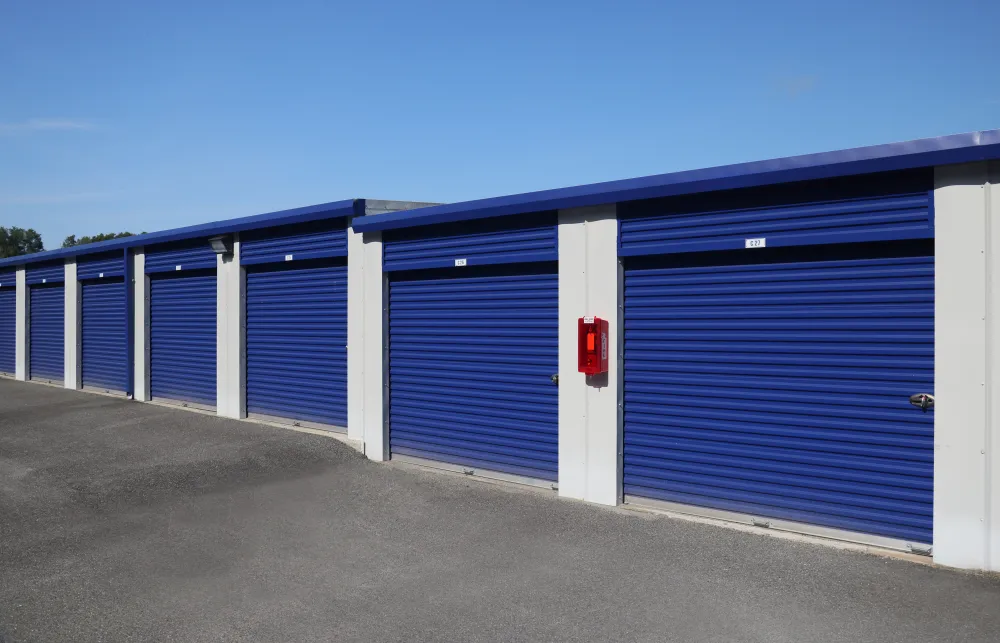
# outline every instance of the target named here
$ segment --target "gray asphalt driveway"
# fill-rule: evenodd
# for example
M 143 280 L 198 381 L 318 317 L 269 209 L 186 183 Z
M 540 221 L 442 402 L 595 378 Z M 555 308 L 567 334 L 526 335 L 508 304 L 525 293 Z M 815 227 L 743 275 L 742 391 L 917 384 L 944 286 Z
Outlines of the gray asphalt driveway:
M 1000 641 L 1000 580 L 665 518 L 562 501 L 540 492 L 518 490 L 402 466 L 371 464 L 349 448 L 329 438 L 2 379 L 0 387 L 0 639 L 6 641 L 694 641 Z

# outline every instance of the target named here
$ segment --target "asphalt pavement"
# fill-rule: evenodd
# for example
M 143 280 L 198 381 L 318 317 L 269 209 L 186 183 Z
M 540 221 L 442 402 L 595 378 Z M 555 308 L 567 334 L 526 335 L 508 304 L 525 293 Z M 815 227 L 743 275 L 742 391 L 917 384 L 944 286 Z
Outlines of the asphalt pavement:
M 1000 641 L 1000 579 L 652 515 L 558 500 L 552 493 L 481 482 L 398 464 L 371 463 L 346 445 L 327 437 L 41 385 L 0 380 L 0 640 L 4 642 L 231 641 L 463 641 L 624 641 L 899 642 Z

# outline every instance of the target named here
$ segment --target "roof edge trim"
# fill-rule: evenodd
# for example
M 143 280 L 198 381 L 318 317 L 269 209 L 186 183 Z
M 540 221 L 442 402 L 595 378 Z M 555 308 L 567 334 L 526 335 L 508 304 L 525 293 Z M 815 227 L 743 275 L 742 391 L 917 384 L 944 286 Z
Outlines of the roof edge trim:
M 989 160 L 1000 158 L 1000 130 L 989 130 L 895 143 L 722 166 L 497 197 L 366 217 L 353 225 L 355 231 L 364 232 L 457 222 L 467 220 L 599 205 L 627 201 L 778 184 L 798 181 Z

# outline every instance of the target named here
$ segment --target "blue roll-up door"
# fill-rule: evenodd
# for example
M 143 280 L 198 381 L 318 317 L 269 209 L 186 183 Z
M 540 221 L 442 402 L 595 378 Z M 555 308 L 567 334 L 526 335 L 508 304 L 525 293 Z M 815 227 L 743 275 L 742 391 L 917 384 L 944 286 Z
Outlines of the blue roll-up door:
M 797 260 L 758 261 L 751 265 L 713 265 L 710 255 L 697 255 L 697 265 L 684 265 L 690 258 L 675 258 L 670 266 L 647 260 L 626 264 L 624 330 L 624 489 L 629 498 L 647 498 L 923 543 L 932 542 L 933 454 L 933 414 L 914 409 L 907 400 L 913 393 L 933 393 L 934 261 L 932 256 L 804 260 L 818 251 L 804 248 Z
M 347 269 L 341 258 L 333 265 L 327 264 L 265 266 L 247 271 L 246 286 L 247 412 L 251 414 L 314 423 L 346 430 L 347 417 Z
M 389 291 L 390 450 L 393 456 L 401 455 L 549 481 L 558 479 L 558 388 L 551 378 L 558 373 L 558 301 L 557 272 L 549 263 L 467 273 L 391 273 Z
M 29 353 L 29 379 L 51 382 L 63 382 L 64 376 L 65 289 L 62 283 L 55 285 L 34 285 L 30 287 Z
M 124 392 L 127 387 L 128 364 L 127 327 L 128 323 L 125 281 L 121 278 L 81 282 L 82 306 L 82 386 L 98 388 L 108 391 Z
M 169 273 L 150 274 L 150 392 L 153 399 L 164 399 L 215 407 L 216 403 L 216 275 L 214 271 L 187 273 L 175 277 Z
M 0 284 L 0 373 L 14 376 L 16 365 L 16 288 Z

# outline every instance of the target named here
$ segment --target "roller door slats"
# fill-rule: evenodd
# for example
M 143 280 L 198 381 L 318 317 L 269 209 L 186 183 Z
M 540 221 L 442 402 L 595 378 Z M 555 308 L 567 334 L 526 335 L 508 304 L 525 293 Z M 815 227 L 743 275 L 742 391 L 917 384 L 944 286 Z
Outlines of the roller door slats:
M 892 488 L 881 488 L 879 495 L 869 494 L 859 499 L 852 491 L 857 488 L 858 482 L 836 482 L 816 476 L 798 476 L 766 472 L 755 469 L 743 470 L 738 478 L 731 478 L 726 475 L 733 467 L 723 465 L 715 466 L 702 463 L 696 465 L 672 460 L 670 469 L 636 467 L 630 472 L 631 482 L 646 485 L 652 480 L 663 480 L 665 484 L 684 483 L 733 491 L 746 491 L 792 499 L 836 504 L 856 508 L 860 503 L 870 511 L 889 511 L 913 517 L 911 522 L 920 524 L 926 521 L 922 517 L 931 507 L 924 500 L 927 496 L 927 490 L 907 492 L 887 493 Z
M 16 287 L 9 287 L 5 285 L 5 281 L 0 281 L 0 373 L 14 375 L 16 367 Z M 0 275 L 0 279 L 6 279 L 5 275 Z M 9 279 L 12 284 L 15 280 Z
M 187 274 L 180 277 L 166 276 L 154 276 L 150 281 L 150 386 L 152 398 L 163 398 L 215 407 L 217 400 L 216 396 L 217 278 L 214 272 Z
M 515 475 L 544 480 L 555 480 L 556 472 L 553 467 L 535 468 L 522 466 L 523 458 L 504 458 L 482 459 L 483 453 L 473 450 L 454 449 L 428 450 L 425 444 L 412 442 L 404 440 L 397 440 L 396 445 L 393 449 L 393 454 L 421 458 L 427 460 L 457 464 L 470 467 L 502 472 Z
M 895 458 L 890 461 L 857 453 L 828 450 L 811 450 L 783 444 L 777 441 L 734 440 L 730 441 L 713 441 L 699 431 L 676 431 L 674 437 L 662 437 L 658 438 L 636 437 L 624 449 L 637 465 L 665 459 L 690 459 L 695 457 L 714 458 L 738 458 L 757 461 L 756 467 L 773 468 L 776 463 L 793 466 L 815 467 L 820 475 L 828 475 L 830 471 L 841 472 L 843 478 L 884 474 L 908 480 L 907 486 L 914 488 L 931 489 L 933 484 L 926 479 L 933 472 L 933 462 L 926 458 L 914 460 L 905 458 L 906 450 L 897 449 L 892 452 Z
M 118 252 L 80 257 L 77 263 L 77 280 L 86 281 L 98 279 L 108 279 L 125 276 L 126 265 L 123 252 Z
M 821 307 L 816 306 L 805 309 L 745 306 L 738 310 L 718 310 L 718 306 L 699 308 L 674 308 L 669 310 L 673 324 L 689 324 L 704 321 L 719 323 L 728 323 L 735 319 L 745 319 L 754 324 L 769 323 L 773 320 L 784 322 L 806 320 L 817 323 L 844 323 L 846 319 L 861 320 L 865 323 L 891 316 L 907 323 L 926 318 L 927 314 L 933 313 L 933 304 L 918 306 L 888 306 L 882 307 L 869 305 L 855 306 L 842 305 Z M 634 301 L 633 311 L 628 322 L 628 327 L 649 328 L 652 320 L 661 319 L 669 308 L 660 303 L 655 306 L 643 308 L 643 301 Z
M 342 428 L 347 424 L 347 286 L 346 265 L 302 266 L 293 265 L 264 268 L 247 272 L 247 411 L 251 413 L 322 424 Z M 325 238 L 331 251 L 338 246 L 342 234 L 346 253 L 346 233 L 341 226 L 340 231 L 330 230 Z M 261 246 L 261 256 L 280 248 L 284 250 L 295 246 L 282 243 Z
M 753 295 L 792 293 L 819 293 L 826 297 L 833 293 L 849 292 L 866 294 L 891 289 L 903 297 L 909 297 L 916 301 L 926 300 L 926 288 L 933 285 L 933 274 L 919 279 L 903 277 L 895 279 L 863 280 L 858 278 L 839 280 L 823 280 L 817 279 L 806 282 L 777 281 L 773 282 L 743 282 L 738 284 L 710 285 L 705 283 L 686 285 L 648 285 L 635 288 L 632 293 L 634 296 L 645 295 L 667 295 L 680 298 L 710 296 L 722 294 L 747 295 L 746 289 L 747 283 L 753 283 Z M 681 299 L 679 303 L 682 303 L 688 299 Z
M 61 283 L 65 282 L 65 263 L 59 260 L 58 262 L 50 263 L 37 264 L 29 266 L 25 270 L 26 284 L 31 285 L 35 285 Z
M 634 244 L 665 242 L 679 245 L 685 242 L 694 243 L 712 241 L 725 241 L 737 236 L 748 236 L 779 237 L 837 235 L 853 232 L 868 232 L 889 231 L 898 232 L 924 230 L 928 221 L 927 208 L 921 210 L 902 210 L 889 214 L 868 213 L 860 215 L 830 216 L 820 220 L 802 220 L 790 231 L 787 221 L 778 220 L 764 221 L 757 223 L 733 223 L 726 225 L 724 231 L 716 232 L 707 231 L 704 227 L 675 228 L 668 231 L 653 231 L 629 234 L 629 241 Z
M 636 419 L 649 423 L 661 423 L 668 424 L 675 420 L 681 423 L 687 417 L 751 425 L 772 426 L 800 426 L 804 424 L 815 430 L 822 429 L 830 430 L 855 428 L 869 432 L 882 433 L 896 432 L 909 434 L 913 432 L 929 434 L 933 428 L 927 428 L 926 424 L 909 423 L 899 426 L 893 422 L 881 422 L 873 420 L 858 420 L 850 418 L 826 418 L 819 412 L 812 415 L 798 415 L 760 412 L 742 414 L 738 412 L 722 410 L 715 411 L 708 407 L 673 406 L 668 413 L 656 408 L 657 416 L 650 413 L 653 409 L 648 406 L 631 404 Z
M 484 459 L 491 459 L 505 460 L 509 458 L 516 465 L 519 458 L 529 458 L 540 466 L 544 463 L 547 468 L 554 468 L 557 464 L 557 457 L 551 453 L 551 449 L 529 450 L 524 447 L 523 441 L 509 441 L 508 445 L 500 444 L 494 435 L 480 437 L 476 445 L 477 457 Z M 418 434 L 400 429 L 396 439 L 417 443 L 417 441 L 427 449 L 446 452 L 453 449 L 457 450 L 455 446 L 468 438 L 468 434 L 454 434 L 444 437 L 440 437 L 424 432 Z
M 395 399 L 402 405 L 411 404 L 421 404 L 426 410 L 453 414 L 457 417 L 462 415 L 471 416 L 474 420 L 474 414 L 481 413 L 487 413 L 499 420 L 506 420 L 532 422 L 538 413 L 544 413 L 550 410 L 549 405 L 536 403 L 534 404 L 524 401 L 519 404 L 508 402 L 503 402 L 495 400 L 478 400 L 469 397 L 455 396 L 452 402 L 448 403 L 442 402 L 428 403 L 425 395 L 400 393 Z
M 838 405 L 849 404 L 868 405 L 887 408 L 899 408 L 899 396 L 908 396 L 909 386 L 900 386 L 892 390 L 866 388 L 858 383 L 829 384 L 824 387 L 815 385 L 811 388 L 808 382 L 790 382 L 783 384 L 772 379 L 762 382 L 744 383 L 735 378 L 718 378 L 718 382 L 678 378 L 662 378 L 658 381 L 640 379 L 633 376 L 630 382 L 630 391 L 636 394 L 655 395 L 658 399 L 662 392 L 664 384 L 669 384 L 675 394 L 708 398 L 730 398 L 775 401 L 830 403 L 836 401 Z
M 855 380 L 832 381 L 825 379 L 795 378 L 771 376 L 760 376 L 750 381 L 745 378 L 724 376 L 719 374 L 681 373 L 671 373 L 643 371 L 629 373 L 628 383 L 634 386 L 635 392 L 644 392 L 646 386 L 651 386 L 661 390 L 663 385 L 680 386 L 689 386 L 694 390 L 702 387 L 721 388 L 728 392 L 743 390 L 754 395 L 767 395 L 761 391 L 769 391 L 776 395 L 793 395 L 801 391 L 803 395 L 832 393 L 865 395 L 873 397 L 890 396 L 895 404 L 896 395 L 907 395 L 912 386 L 910 382 L 897 382 L 884 379 L 877 383 Z M 892 374 L 884 370 L 879 378 L 887 378 Z M 927 383 L 932 383 L 934 378 L 928 377 Z
M 779 422 L 797 421 L 804 416 L 817 416 L 823 418 L 833 415 L 841 418 L 877 421 L 901 422 L 905 423 L 914 414 L 906 412 L 912 410 L 901 406 L 891 410 L 878 410 L 862 402 L 853 408 L 848 400 L 839 398 L 809 404 L 789 403 L 774 401 L 762 401 L 751 399 L 737 399 L 722 395 L 715 397 L 701 397 L 687 395 L 675 403 L 671 409 L 682 408 L 692 413 L 701 413 L 701 409 L 719 409 L 719 417 L 727 417 L 731 414 L 737 419 L 742 411 L 748 419 L 773 417 Z M 656 409 L 662 397 L 662 393 L 654 395 L 645 395 L 627 394 L 624 400 L 638 412 L 651 412 Z M 911 427 L 900 427 L 910 431 Z M 786 416 L 794 416 L 794 420 Z
M 557 473 L 558 447 L 558 389 L 550 380 L 558 370 L 558 315 L 557 276 L 553 274 L 526 274 L 520 275 L 390 280 L 389 329 L 390 361 L 390 447 L 393 454 L 410 455 L 439 461 L 554 481 Z
M 84 386 L 95 387 L 124 392 L 127 387 L 127 371 L 129 367 L 127 353 L 127 309 L 125 283 L 122 278 L 81 282 L 82 308 L 82 382 Z
M 727 364 L 738 366 L 760 362 L 762 360 L 756 355 L 722 351 L 716 352 L 705 351 L 697 352 L 665 351 L 648 351 L 645 360 L 672 360 L 671 367 L 686 362 L 700 362 L 706 365 L 717 364 Z M 795 355 L 791 354 L 775 355 L 766 356 L 767 364 L 762 364 L 760 368 L 777 367 L 802 367 L 812 365 L 828 367 L 855 368 L 864 368 L 873 366 L 872 360 L 856 357 L 836 357 L 821 355 Z M 925 362 L 921 356 L 907 357 L 886 357 L 879 362 L 883 367 L 900 369 L 921 368 Z M 626 345 L 626 353 L 631 348 Z
M 780 507 L 781 518 L 808 524 L 818 524 L 828 527 L 863 533 L 877 534 L 918 543 L 929 528 L 915 528 L 904 525 L 854 518 L 843 517 L 837 513 L 820 514 L 814 508 L 802 509 L 798 508 L 809 503 L 798 503 L 798 507 L 786 506 Z M 698 493 L 699 489 L 686 486 L 682 489 L 674 488 L 665 488 L 660 485 L 645 487 L 634 484 L 629 486 L 629 491 L 632 495 L 670 502 L 761 516 L 773 516 L 776 510 L 773 505 L 754 503 L 752 495 L 745 495 L 736 499 L 732 499 L 715 495 L 703 495 Z
M 43 285 L 36 285 L 29 288 L 29 308 L 30 312 L 29 329 L 29 362 L 30 378 L 57 381 L 64 381 L 64 367 L 65 347 L 64 343 L 65 321 L 65 290 L 62 284 L 57 286 Z
M 404 377 L 397 377 L 395 383 L 394 390 L 398 393 L 429 395 L 436 394 L 439 386 L 447 386 L 453 388 L 457 395 L 465 395 L 473 399 L 481 399 L 485 391 L 498 391 L 502 390 L 518 394 L 525 403 L 547 403 L 551 400 L 545 395 L 537 392 L 535 387 L 526 385 L 522 386 L 511 386 L 496 382 L 492 382 L 487 386 L 471 386 L 457 380 L 449 382 L 439 379 L 420 380 L 414 377 L 409 381 Z
M 933 472 L 933 413 L 922 414 L 907 403 L 910 393 L 933 392 L 933 257 L 898 258 L 693 267 L 631 268 L 625 271 L 624 370 L 625 430 L 625 493 L 930 543 L 931 539 Z
M 522 423 L 510 423 L 510 427 L 502 427 L 491 423 L 489 427 L 478 427 L 474 423 L 457 428 L 455 424 L 430 415 L 422 417 L 408 415 L 407 419 L 408 433 L 424 433 L 437 436 L 456 436 L 460 437 L 475 434 L 483 441 L 522 447 L 546 451 L 549 447 L 540 447 L 536 445 L 556 444 L 559 438 L 550 432 L 547 426 L 540 424 L 534 427 L 528 426 Z
M 626 374 L 626 383 L 651 376 L 670 375 L 682 375 L 687 372 L 694 374 L 714 374 L 728 376 L 741 376 L 747 374 L 771 377 L 785 377 L 800 376 L 815 381 L 830 380 L 834 383 L 841 380 L 843 372 L 835 368 L 812 368 L 808 365 L 756 366 L 752 363 L 746 364 L 662 362 L 646 361 L 634 367 L 637 375 L 633 378 Z M 871 380 L 877 385 L 900 382 L 912 382 L 916 384 L 933 383 L 932 372 L 926 371 L 913 372 L 903 369 L 890 369 L 860 368 L 854 367 L 849 380 L 856 382 Z
M 931 192 L 933 184 L 930 174 L 914 172 L 882 185 L 866 184 L 864 179 L 855 178 L 800 184 L 801 191 L 792 196 L 789 186 L 760 188 L 694 196 L 667 198 L 627 204 L 620 208 L 619 249 L 623 256 L 742 248 L 746 238 L 766 237 L 768 246 L 926 238 L 933 236 Z
M 785 490 L 779 488 L 775 494 L 769 486 L 744 483 L 736 487 L 707 486 L 705 478 L 678 476 L 670 481 L 637 477 L 633 480 L 637 486 L 655 487 L 661 485 L 665 491 L 702 495 L 728 501 L 746 502 L 754 505 L 801 512 L 800 515 L 810 513 L 822 518 L 833 516 L 845 523 L 860 521 L 867 523 L 881 523 L 886 511 L 875 508 L 861 508 L 856 504 L 843 504 L 835 501 L 845 498 L 831 494 L 826 502 L 810 498 L 802 498 L 787 494 Z M 897 511 L 893 512 L 892 526 L 912 531 L 931 528 L 931 519 L 928 515 L 929 504 L 918 508 L 906 503 Z M 921 513 L 904 513 L 901 509 L 922 509 Z
M 345 218 L 340 217 L 315 222 L 241 233 L 240 261 L 246 265 L 270 262 L 282 262 L 291 255 L 291 260 L 341 257 L 347 255 L 347 224 Z M 289 275 L 275 276 L 275 282 L 295 278 Z
M 932 458 L 925 453 L 920 439 L 895 436 L 890 434 L 863 435 L 857 432 L 840 434 L 836 432 L 789 428 L 772 425 L 750 425 L 702 421 L 679 417 L 669 425 L 656 425 L 638 420 L 634 422 L 637 432 L 632 443 L 638 454 L 640 449 L 648 447 L 652 452 L 658 449 L 672 448 L 696 451 L 700 446 L 710 450 L 720 444 L 739 444 L 754 447 L 781 449 L 782 458 L 792 452 L 805 452 L 851 454 L 867 457 L 884 452 L 901 461 L 915 462 L 932 462 Z M 701 444 L 689 440 L 702 440 Z
M 145 255 L 145 273 L 150 274 L 155 273 L 200 270 L 214 270 L 217 265 L 217 256 L 211 247 L 207 239 L 198 239 L 179 243 L 147 248 Z
M 926 453 L 926 449 L 915 445 L 920 442 L 902 442 L 884 439 L 877 434 L 864 442 L 849 439 L 856 436 L 849 434 L 822 442 L 823 433 L 816 437 L 808 429 L 802 428 L 797 430 L 773 425 L 730 423 L 679 416 L 666 424 L 651 424 L 644 418 L 631 418 L 630 426 L 634 428 L 633 443 L 636 447 L 651 446 L 657 448 L 679 444 L 680 439 L 701 440 L 704 447 L 709 448 L 718 443 L 729 442 L 735 444 L 782 449 L 782 455 L 792 450 L 855 455 L 870 457 L 890 456 L 897 460 L 917 463 L 933 461 L 932 454 Z M 690 443 L 685 448 L 696 449 L 699 443 Z
M 675 214 L 667 218 L 658 217 L 630 220 L 629 229 L 637 232 L 692 228 L 701 228 L 723 224 L 735 224 L 761 222 L 799 217 L 803 220 L 856 213 L 869 214 L 880 211 L 921 212 L 929 206 L 929 196 L 927 192 L 909 194 L 891 195 L 866 199 L 849 199 L 824 203 L 810 203 L 786 205 L 773 208 L 748 208 L 744 210 L 733 210 L 716 213 L 701 211 L 689 215 Z
M 736 467 L 752 475 L 768 476 L 778 474 L 793 476 L 803 486 L 820 486 L 831 484 L 848 491 L 854 491 L 853 482 L 872 483 L 876 494 L 882 497 L 900 497 L 919 502 L 926 501 L 925 495 L 912 495 L 916 492 L 922 494 L 934 487 L 923 478 L 866 471 L 854 471 L 835 466 L 824 466 L 814 463 L 806 465 L 793 462 L 750 458 L 741 453 L 737 455 L 709 454 L 699 451 L 685 451 L 677 449 L 663 449 L 654 457 L 629 453 L 637 475 L 648 477 L 658 477 L 661 470 L 661 459 L 672 461 L 671 469 L 679 467 L 691 472 L 699 472 L 703 466 L 721 467 L 724 472 Z
M 384 269 L 388 271 L 452 267 L 458 259 L 465 261 L 467 266 L 556 260 L 558 252 L 557 224 L 554 213 L 537 213 L 524 217 L 508 217 L 464 222 L 460 225 L 428 226 L 386 232 L 383 245 Z M 436 288 L 439 282 L 428 282 L 429 288 Z M 441 291 L 437 289 L 425 291 L 430 295 Z M 498 289 L 503 287 L 504 281 L 497 281 Z M 400 294 L 408 289 L 402 288 Z
M 543 433 L 551 428 L 545 415 L 534 414 L 530 418 L 520 417 L 511 418 L 492 414 L 486 418 L 470 409 L 466 413 L 449 412 L 445 409 L 417 407 L 411 401 L 401 400 L 394 416 L 401 421 L 397 428 L 404 428 L 409 420 L 415 420 L 417 424 L 435 423 L 444 426 L 449 426 L 468 434 L 489 433 L 495 428 L 525 431 L 527 433 Z

